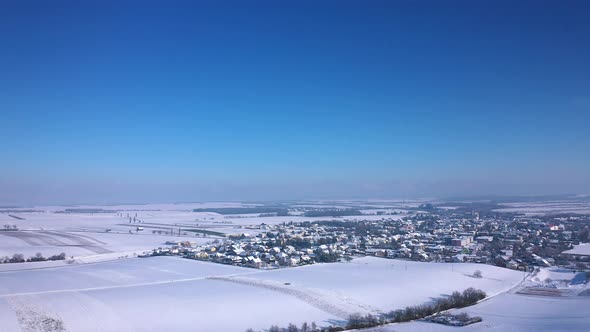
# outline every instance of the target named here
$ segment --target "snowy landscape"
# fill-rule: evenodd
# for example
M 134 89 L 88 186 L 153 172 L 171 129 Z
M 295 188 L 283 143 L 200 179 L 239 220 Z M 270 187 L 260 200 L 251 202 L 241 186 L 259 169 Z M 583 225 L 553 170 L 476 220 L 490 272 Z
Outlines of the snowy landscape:
M 74 207 L 42 206 L 4 209 L 0 222 L 11 226 L 0 233 L 0 257 L 20 253 L 26 258 L 40 252 L 44 257 L 64 252 L 65 259 L 0 264 L 0 315 L 4 331 L 223 331 L 265 331 L 271 327 L 314 322 L 319 327 L 346 327 L 349 317 L 354 314 L 381 316 L 394 310 L 420 305 L 470 287 L 484 291 L 488 298 L 472 307 L 451 310 L 483 318 L 483 322 L 459 328 L 463 330 L 532 331 L 588 330 L 590 290 L 586 273 L 551 267 L 539 267 L 521 271 L 484 264 L 457 262 L 429 262 L 358 255 L 331 263 L 319 263 L 301 266 L 258 269 L 165 255 L 151 255 L 156 252 L 172 253 L 179 243 L 189 243 L 196 248 L 205 248 L 209 242 L 223 243 L 236 234 L 262 235 L 263 229 L 306 221 L 319 223 L 331 217 L 305 217 L 310 212 L 359 209 L 361 214 L 331 218 L 354 223 L 375 223 L 432 214 L 422 211 L 424 201 L 351 202 L 286 203 L 289 215 L 281 216 L 265 213 L 236 213 L 200 212 L 200 209 L 261 209 L 262 204 L 227 203 L 167 204 Z M 458 328 L 424 321 L 382 325 L 368 331 L 450 331 Z M 587 254 L 586 245 L 580 245 L 569 251 L 574 255 Z M 440 212 L 455 210 L 442 207 Z M 560 323 L 567 316 L 567 323 Z
M 572 272 L 548 268 L 540 271 L 527 277 L 525 281 L 520 285 L 469 308 L 461 309 L 461 311 L 473 316 L 483 317 L 484 322 L 460 328 L 460 331 L 584 331 L 590 331 L 590 312 L 588 295 L 590 294 L 588 285 L 576 280 L 580 276 Z M 393 325 L 376 329 L 367 330 L 387 332 L 432 331 L 438 332 L 457 331 L 457 328 L 438 324 L 418 321 Z M 552 281 L 546 282 L 544 278 L 552 278 Z M 547 292 L 530 291 L 539 289 Z M 588 277 L 583 275 L 583 279 Z
M 590 332 L 590 0 L 482 1 L 467 0 L 139 1 L 0 1 L 0 332 Z

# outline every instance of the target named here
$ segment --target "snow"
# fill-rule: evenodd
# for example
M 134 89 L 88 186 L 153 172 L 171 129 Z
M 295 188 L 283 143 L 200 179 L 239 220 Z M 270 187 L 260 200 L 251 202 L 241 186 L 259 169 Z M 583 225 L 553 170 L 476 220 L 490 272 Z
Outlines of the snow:
M 363 330 L 367 332 L 450 332 L 459 329 L 464 332 L 477 331 L 488 331 L 492 332 L 511 331 L 551 332 L 566 331 L 590 331 L 590 297 L 582 295 L 590 289 L 586 278 L 585 273 L 574 273 L 570 270 L 553 267 L 543 268 L 528 275 L 525 281 L 509 290 L 487 299 L 471 307 L 451 310 L 452 314 L 464 312 L 471 316 L 478 316 L 482 318 L 482 322 L 460 328 L 420 321 L 389 325 L 371 329 Z M 529 292 L 532 289 L 549 290 L 544 293 Z
M 367 332 L 447 332 L 460 331 L 464 332 L 479 331 L 502 332 L 506 331 L 535 332 L 590 331 L 590 299 L 578 298 L 559 299 L 534 296 L 526 296 L 509 293 L 505 293 L 471 307 L 454 311 L 457 312 L 465 312 L 472 316 L 478 316 L 483 318 L 483 322 L 459 328 L 438 324 L 418 321 L 399 324 L 393 324 L 383 327 L 365 330 Z
M 220 276 L 251 273 L 255 270 L 219 264 L 207 263 L 172 257 L 155 257 L 151 258 L 139 258 L 91 264 L 87 264 L 41 269 L 1 272 L 0 296 L 22 294 L 79 290 L 88 290 L 129 286 L 136 287 L 149 284 L 185 280 L 203 279 L 210 276 Z
M 590 201 L 564 200 L 558 201 L 527 202 L 502 203 L 500 208 L 493 211 L 504 212 L 523 213 L 529 215 L 539 215 L 563 213 L 570 213 L 585 214 L 590 213 Z
M 27 257 L 39 252 L 46 256 L 63 252 L 75 258 L 63 261 L 9 264 L 0 264 L 0 316 L 3 332 L 40 329 L 45 324 L 62 325 L 66 331 L 243 331 L 249 327 L 259 330 L 275 325 L 316 321 L 320 325 L 342 324 L 350 313 L 380 313 L 430 301 L 434 298 L 471 287 L 482 289 L 494 297 L 461 311 L 484 317 L 484 322 L 462 328 L 466 331 L 485 329 L 492 331 L 580 331 L 588 326 L 590 296 L 577 296 L 590 293 L 584 276 L 555 268 L 541 269 L 522 282 L 523 272 L 478 264 L 423 263 L 370 257 L 359 258 L 347 263 L 320 264 L 277 270 L 260 270 L 168 257 L 132 258 L 138 254 L 163 245 L 170 240 L 203 243 L 216 237 L 157 235 L 152 230 L 168 231 L 179 227 L 209 230 L 228 234 L 258 232 L 249 225 L 333 219 L 350 220 L 400 218 L 404 216 L 354 216 L 339 218 L 307 218 L 302 216 L 260 217 L 253 215 L 224 215 L 206 212 L 191 212 L 195 208 L 255 206 L 233 202 L 63 207 L 33 207 L 44 212 L 15 212 L 22 220 L 0 213 L 0 224 L 18 225 L 19 232 L 0 232 L 0 256 L 22 253 Z M 382 327 L 387 331 L 443 331 L 457 329 L 431 323 L 413 322 Z M 419 205 L 420 201 L 375 201 L 361 204 L 391 211 L 412 205 Z M 544 211 L 564 209 L 564 201 L 544 205 L 514 204 L 507 208 Z M 111 213 L 54 213 L 66 208 L 100 208 L 122 212 L 124 217 Z M 329 201 L 318 205 L 350 206 L 359 205 L 358 201 Z M 127 213 L 140 219 L 142 223 L 129 223 Z M 586 252 L 588 245 L 580 245 L 570 251 Z M 472 278 L 474 270 L 482 271 L 483 278 Z M 545 296 L 538 296 L 538 289 L 550 289 Z M 565 207 L 569 209 L 587 208 L 581 205 Z M 136 226 L 144 227 L 145 231 L 135 232 Z
M 525 283 L 543 283 L 546 279 L 557 280 L 570 281 L 575 275 L 574 271 L 557 267 L 551 267 L 547 268 L 543 268 L 538 271 L 536 271 L 530 275 L 527 279 Z
M 590 243 L 582 243 L 584 244 L 575 245 L 574 248 L 563 252 L 565 254 L 584 255 L 589 255 L 590 257 Z
M 188 260 L 171 257 L 150 258 L 24 271 L 0 272 L 0 316 L 14 322 L 19 312 L 33 312 L 39 315 L 62 321 L 69 331 L 158 331 L 162 330 L 185 331 L 203 330 L 208 331 L 242 331 L 249 327 L 264 328 L 271 324 L 286 324 L 290 319 L 299 317 L 319 321 L 338 318 L 314 307 L 296 297 L 259 287 L 247 287 L 236 283 L 207 279 L 216 276 L 248 275 L 258 270 Z M 3 326 L 3 331 L 19 331 L 18 325 Z
M 20 327 L 15 314 L 13 307 L 10 306 L 6 300 L 0 298 L 0 319 L 3 331 L 21 331 Z
M 185 331 L 243 331 L 247 328 L 264 329 L 273 324 L 285 327 L 289 322 L 298 323 L 316 321 L 319 325 L 342 324 L 348 315 L 355 312 L 369 312 L 378 313 L 428 301 L 433 298 L 472 286 L 483 289 L 490 294 L 507 290 L 520 280 L 522 273 L 490 266 L 471 264 L 447 264 L 408 262 L 370 257 L 356 259 L 349 263 L 317 264 L 303 267 L 264 271 L 172 257 L 152 257 L 26 270 L 0 272 L 0 316 L 10 322 L 3 331 L 19 331 L 15 327 L 22 323 L 24 317 L 36 323 L 48 319 L 62 322 L 67 331 L 157 331 L 162 330 Z M 478 279 L 468 276 L 476 269 L 482 270 L 484 278 Z
M 26 298 L 27 302 L 43 303 L 44 307 L 48 307 L 63 320 L 67 328 L 72 331 L 243 331 L 250 326 L 262 329 L 273 323 L 285 323 L 284 317 L 300 315 L 312 320 L 321 320 L 328 317 L 325 313 L 294 298 L 271 291 L 218 281 L 205 279 L 178 283 L 168 283 L 118 289 L 107 289 L 96 291 L 87 291 L 71 293 L 41 294 Z
M 470 287 L 478 288 L 492 294 L 507 290 L 522 279 L 523 273 L 511 270 L 498 268 L 490 265 L 470 264 L 423 263 L 409 261 L 393 260 L 371 257 L 363 257 L 350 263 L 322 264 L 272 271 L 251 275 L 249 277 L 290 283 L 302 287 L 325 290 L 337 296 L 354 299 L 360 304 L 352 312 L 388 311 L 401 308 L 410 305 L 421 304 L 430 301 L 432 297 L 437 297 Z M 482 271 L 483 279 L 470 277 L 476 269 Z
M 209 212 L 192 212 L 196 208 L 235 207 L 254 206 L 256 205 L 233 202 L 208 203 L 158 204 L 134 205 L 90 206 L 39 206 L 28 208 L 39 212 L 27 212 L 9 213 L 23 219 L 15 219 L 7 213 L 0 213 L 0 226 L 13 225 L 18 228 L 19 232 L 10 232 L 0 231 L 0 256 L 11 256 L 17 252 L 28 258 L 39 252 L 46 257 L 64 252 L 67 257 L 75 256 L 77 258 L 115 252 L 141 252 L 164 246 L 165 242 L 170 240 L 203 243 L 216 238 L 210 235 L 206 237 L 190 232 L 181 232 L 180 236 L 176 233 L 172 235 L 160 235 L 153 232 L 177 232 L 179 228 L 208 230 L 226 234 L 239 234 L 245 232 L 254 234 L 261 231 L 251 227 L 262 224 L 273 225 L 294 222 L 327 220 L 331 219 L 356 221 L 365 220 L 399 219 L 406 215 L 384 216 L 373 215 L 344 217 L 340 218 L 289 216 L 259 217 L 258 214 L 226 215 Z M 67 208 L 86 209 L 101 209 L 114 212 L 96 213 L 57 213 Z M 142 222 L 129 222 L 128 216 L 136 218 Z M 137 231 L 137 227 L 142 227 L 143 231 Z
M 182 237 L 172 236 L 154 235 L 150 233 L 133 233 L 75 232 L 51 231 L 31 231 L 7 232 L 1 231 L 0 236 L 0 256 L 11 256 L 16 253 L 21 253 L 27 258 L 32 256 L 39 252 L 46 257 L 65 252 L 67 257 L 73 256 L 78 257 L 89 256 L 114 252 L 147 251 L 159 247 L 164 247 L 166 241 L 187 241 L 201 243 L 208 242 L 211 238 L 180 236 Z

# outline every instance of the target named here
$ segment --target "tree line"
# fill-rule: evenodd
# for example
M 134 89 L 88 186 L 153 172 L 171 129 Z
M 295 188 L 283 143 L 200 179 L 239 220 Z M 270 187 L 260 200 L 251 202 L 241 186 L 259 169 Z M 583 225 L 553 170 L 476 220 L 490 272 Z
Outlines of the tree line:
M 348 320 L 347 329 L 363 328 L 370 327 L 392 323 L 406 322 L 427 317 L 437 313 L 451 309 L 467 307 L 475 304 L 486 297 L 486 293 L 484 291 L 472 288 L 468 288 L 462 292 L 454 291 L 449 297 L 441 297 L 436 299 L 430 303 L 414 306 L 409 306 L 403 309 L 392 311 L 380 316 L 376 316 L 369 314 L 365 315 L 355 314 L 351 315 Z
M 475 304 L 486 297 L 486 293 L 481 290 L 469 287 L 462 292 L 454 291 L 450 296 L 438 298 L 429 303 L 415 306 L 409 306 L 403 309 L 391 311 L 387 313 L 379 315 L 368 314 L 364 315 L 357 313 L 351 314 L 348 318 L 347 323 L 345 327 L 339 326 L 318 327 L 315 323 L 309 324 L 305 322 L 299 327 L 291 322 L 287 327 L 282 328 L 275 325 L 271 326 L 268 330 L 270 332 L 332 332 L 343 331 L 353 329 L 367 328 L 394 323 L 406 322 L 427 317 L 450 309 L 467 307 Z M 247 329 L 246 332 L 254 332 L 254 329 Z
M 335 209 L 324 209 L 322 210 L 312 210 L 304 212 L 303 216 L 308 217 L 336 217 L 351 216 L 355 216 L 362 215 L 362 214 L 359 210 L 351 209 L 341 209 L 343 210 Z
M 62 252 L 62 253 L 54 255 L 48 257 L 44 257 L 41 253 L 37 253 L 33 256 L 27 259 L 25 259 L 23 254 L 17 253 L 13 254 L 12 257 L 6 256 L 0 258 L 0 263 L 4 264 L 5 263 L 18 263 L 29 262 L 50 261 L 63 260 L 66 258 L 66 254 Z

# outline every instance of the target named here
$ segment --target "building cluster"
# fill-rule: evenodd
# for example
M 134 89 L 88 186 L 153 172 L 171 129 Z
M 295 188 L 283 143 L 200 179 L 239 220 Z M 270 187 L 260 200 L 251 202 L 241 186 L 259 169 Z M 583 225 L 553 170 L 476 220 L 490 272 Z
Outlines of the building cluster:
M 218 240 L 202 245 L 179 243 L 171 248 L 153 250 L 155 255 L 177 254 L 189 258 L 257 268 L 273 268 L 311 264 L 318 262 L 332 262 L 357 256 L 374 256 L 422 261 L 451 262 L 472 262 L 490 264 L 516 269 L 527 269 L 532 266 L 574 265 L 581 269 L 588 269 L 586 258 L 561 254 L 575 245 L 589 240 L 590 216 L 571 215 L 540 217 L 527 217 L 510 214 L 494 214 L 481 217 L 479 213 L 437 209 L 426 213 L 419 213 L 401 219 L 385 218 L 378 220 L 357 221 L 337 220 L 269 225 L 262 224 L 251 228 L 248 232 L 230 236 L 222 241 Z
M 254 233 L 242 233 L 231 236 L 223 241 L 215 240 L 207 244 L 193 244 L 189 242 L 180 242 L 169 248 L 159 248 L 154 250 L 152 255 L 180 255 L 188 258 L 256 268 L 269 268 L 288 267 L 304 265 L 320 262 L 334 262 L 346 256 L 350 256 L 349 247 L 340 239 L 325 232 L 322 227 L 317 226 L 307 227 L 301 227 L 294 225 L 286 225 L 270 226 L 262 224 Z
M 531 217 L 517 216 L 510 214 L 498 214 L 484 218 L 466 213 L 445 211 L 425 215 L 420 215 L 380 226 L 396 234 L 389 237 L 382 235 L 379 240 L 390 239 L 394 240 L 380 245 L 371 244 L 375 255 L 424 261 L 463 262 L 485 263 L 515 269 L 526 269 L 531 266 L 549 266 L 553 265 L 568 266 L 574 265 L 579 269 L 588 269 L 586 257 L 579 255 L 567 255 L 561 254 L 577 244 L 589 241 L 590 216 L 580 215 L 546 216 Z

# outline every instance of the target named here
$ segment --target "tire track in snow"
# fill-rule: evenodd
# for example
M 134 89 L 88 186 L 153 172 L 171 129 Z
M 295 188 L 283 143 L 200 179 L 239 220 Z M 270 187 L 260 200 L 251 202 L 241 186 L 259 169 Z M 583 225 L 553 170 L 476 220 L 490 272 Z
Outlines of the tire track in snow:
M 35 295 L 58 293 L 79 292 L 83 292 L 105 290 L 119 289 L 128 288 L 148 286 L 157 285 L 170 284 L 203 280 L 211 279 L 213 277 L 207 276 L 200 276 L 202 277 L 197 277 L 178 279 L 173 279 L 150 282 L 131 284 L 116 285 L 93 287 L 80 288 L 62 289 L 53 290 L 37 291 L 14 293 L 0 294 L 0 298 L 7 298 L 20 296 Z M 260 273 L 260 271 L 254 271 L 250 272 L 238 274 L 233 276 L 241 275 L 254 274 Z
M 336 296 L 316 292 L 311 289 L 291 284 L 287 285 L 277 281 L 255 279 L 241 276 L 222 276 L 218 277 L 210 277 L 207 279 L 231 282 L 270 290 L 294 297 L 320 310 L 343 319 L 348 319 L 349 315 L 356 312 L 368 312 L 376 310 L 366 310 L 369 306 L 354 302 L 350 299 L 342 299 Z

